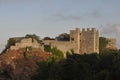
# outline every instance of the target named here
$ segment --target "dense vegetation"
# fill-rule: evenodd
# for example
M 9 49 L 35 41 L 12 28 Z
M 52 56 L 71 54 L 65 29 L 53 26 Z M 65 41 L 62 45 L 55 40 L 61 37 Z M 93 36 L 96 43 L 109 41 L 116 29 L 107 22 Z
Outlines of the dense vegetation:
M 38 68 L 37 73 L 32 76 L 32 80 L 119 80 L 120 78 L 120 52 L 118 51 L 112 53 L 108 53 L 94 54 L 96 53 L 90 54 L 84 54 L 80 55 L 76 54 L 68 55 L 66 59 L 62 59 L 58 61 L 55 59 L 53 58 L 55 57 L 50 58 L 46 61 L 40 62 L 37 63 L 39 67 Z
M 24 37 L 29 38 L 35 39 L 39 42 L 42 42 L 40 41 L 40 37 L 35 34 L 28 34 Z
M 63 58 L 64 57 L 63 52 L 58 49 L 56 48 L 58 47 L 52 47 L 49 45 L 44 45 L 44 49 L 47 53 L 48 52 L 52 53 L 54 57 L 59 58 Z
M 70 35 L 66 33 L 63 33 L 61 34 L 55 38 L 59 41 L 69 41 L 70 39 Z
M 37 72 L 30 78 L 33 80 L 119 80 L 120 72 L 120 51 L 114 50 L 106 50 L 106 46 L 108 42 L 107 42 L 106 38 L 102 37 L 99 38 L 100 48 L 100 54 L 93 53 L 91 54 L 86 54 L 78 55 L 80 54 L 75 54 L 73 50 L 71 50 L 71 53 L 73 54 L 68 54 L 66 58 L 65 59 L 61 58 L 60 57 L 61 51 L 59 54 L 59 50 L 55 47 L 51 48 L 51 46 L 49 45 L 45 45 L 45 51 L 50 52 L 54 53 L 52 54 L 59 56 L 56 58 L 55 56 L 51 57 L 47 60 L 42 62 L 37 62 L 38 67 Z
M 43 40 L 56 40 L 54 38 L 46 37 L 44 37 Z
M 106 50 L 106 46 L 108 43 L 107 39 L 104 37 L 99 37 L 99 49 L 100 53 L 107 51 Z

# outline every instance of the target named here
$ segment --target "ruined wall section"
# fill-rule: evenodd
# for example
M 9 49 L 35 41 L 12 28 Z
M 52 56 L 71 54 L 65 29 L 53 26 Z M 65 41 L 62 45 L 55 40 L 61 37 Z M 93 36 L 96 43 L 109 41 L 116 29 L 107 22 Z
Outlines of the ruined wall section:
M 17 50 L 21 48 L 31 47 L 36 48 L 40 48 L 40 44 L 34 39 L 30 38 L 25 38 L 20 41 L 21 42 L 15 43 L 15 45 L 10 47 L 11 50 Z
M 106 46 L 107 49 L 113 49 L 113 50 L 117 49 L 116 44 L 116 39 L 112 38 L 106 38 L 108 42 L 108 44 Z

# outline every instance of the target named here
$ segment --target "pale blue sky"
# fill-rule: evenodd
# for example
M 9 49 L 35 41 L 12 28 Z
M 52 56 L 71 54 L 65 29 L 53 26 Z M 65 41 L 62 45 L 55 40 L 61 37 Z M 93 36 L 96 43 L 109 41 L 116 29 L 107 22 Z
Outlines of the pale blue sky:
M 56 36 L 61 33 L 69 32 L 70 29 L 73 29 L 77 27 L 81 28 L 88 27 L 94 27 L 100 30 L 100 34 L 103 36 L 117 38 L 118 43 L 120 39 L 119 37 L 120 33 L 120 0 L 0 0 L 0 34 L 0 42 L 1 46 L 5 44 L 9 37 L 19 36 L 23 36 L 30 33 L 34 33 L 40 36 L 41 37 L 49 36 L 53 37 Z M 116 45 L 120 47 L 120 44 Z

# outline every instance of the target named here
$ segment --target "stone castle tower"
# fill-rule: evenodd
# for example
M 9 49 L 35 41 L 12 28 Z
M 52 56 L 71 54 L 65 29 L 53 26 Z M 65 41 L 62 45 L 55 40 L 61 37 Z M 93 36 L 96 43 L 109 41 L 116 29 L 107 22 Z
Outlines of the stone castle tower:
M 73 50 L 77 53 L 94 53 L 92 52 L 96 53 L 99 53 L 99 34 L 98 30 L 97 30 L 94 28 L 91 29 L 87 28 L 87 30 L 83 28 L 81 32 L 79 28 L 76 28 L 76 30 L 71 30 L 70 33 L 70 41 L 72 45 L 73 43 L 74 48 L 73 46 Z
M 76 30 L 70 30 L 70 41 L 64 41 L 50 40 L 44 40 L 44 45 L 51 45 L 51 47 L 54 47 L 55 46 L 64 53 L 64 55 L 67 55 L 65 54 L 67 51 L 71 51 L 69 50 L 73 49 L 75 53 L 81 54 L 86 53 L 99 53 L 99 34 L 98 30 L 94 29 L 96 28 L 88 29 L 90 28 L 84 29 L 83 27 L 82 31 L 78 28 L 74 29 Z

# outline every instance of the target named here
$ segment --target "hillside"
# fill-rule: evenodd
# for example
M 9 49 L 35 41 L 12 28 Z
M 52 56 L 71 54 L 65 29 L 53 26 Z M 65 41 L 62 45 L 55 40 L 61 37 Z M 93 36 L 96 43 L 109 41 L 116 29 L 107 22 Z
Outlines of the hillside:
M 34 72 L 35 72 L 37 67 L 36 63 L 37 61 L 41 61 L 46 60 L 49 56 L 50 58 L 50 54 L 47 53 L 42 51 L 41 49 L 34 49 L 36 48 L 29 50 L 31 51 L 26 52 L 26 49 L 12 50 L 8 49 L 6 52 L 1 54 L 0 57 L 0 80 L 30 80 L 30 75 Z

